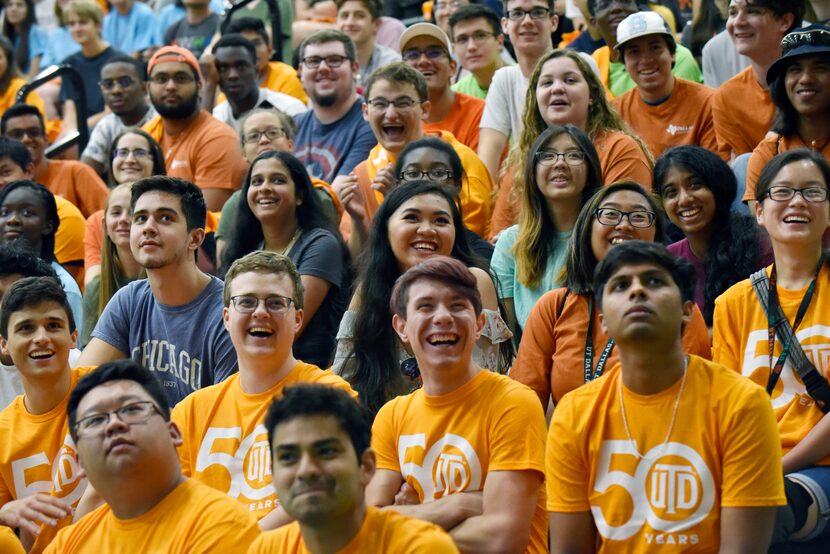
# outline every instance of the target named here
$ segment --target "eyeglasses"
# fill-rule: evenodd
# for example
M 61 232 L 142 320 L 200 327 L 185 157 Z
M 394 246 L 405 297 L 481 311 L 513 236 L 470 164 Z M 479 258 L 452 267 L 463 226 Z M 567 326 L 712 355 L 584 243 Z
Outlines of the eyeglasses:
M 44 130 L 40 127 L 28 127 L 30 128 L 11 129 L 6 132 L 7 137 L 16 140 L 20 141 L 26 136 L 33 139 L 44 138 Z
M 263 135 L 267 137 L 269 141 L 273 141 L 283 137 L 287 137 L 287 133 L 281 128 L 272 127 L 262 131 L 252 131 L 245 134 L 243 138 L 245 144 L 251 144 L 258 143 Z
M 162 413 L 153 401 L 141 401 L 125 405 L 113 411 L 95 414 L 89 416 L 82 419 L 78 420 L 75 426 L 75 432 L 77 436 L 94 436 L 102 433 L 109 420 L 111 415 L 115 415 L 121 422 L 128 425 L 141 424 L 145 422 L 154 414 L 162 415 Z
M 600 224 L 608 226 L 616 226 L 622 221 L 623 217 L 627 218 L 631 226 L 637 228 L 647 228 L 652 226 L 656 218 L 656 213 L 643 210 L 638 210 L 626 212 L 611 208 L 599 208 L 594 211 L 594 215 Z
M 529 10 L 525 10 L 518 8 L 508 11 L 506 15 L 509 20 L 518 22 L 523 20 L 528 14 L 532 20 L 538 20 L 545 19 L 550 13 L 550 9 L 546 7 L 538 7 L 538 6 Z
M 231 301 L 238 312 L 244 314 L 253 313 L 262 301 L 267 311 L 275 315 L 281 315 L 286 313 L 293 302 L 291 298 L 283 296 L 275 295 L 264 298 L 260 298 L 252 295 L 240 295 L 231 297 Z
M 417 62 L 423 54 L 430 60 L 437 60 L 449 55 L 445 49 L 437 46 L 432 46 L 424 49 L 411 48 L 404 51 L 402 55 L 403 60 L 409 62 Z
M 113 89 L 116 84 L 123 89 L 127 88 L 133 85 L 136 81 L 128 76 L 124 76 L 114 79 L 103 79 L 98 83 L 100 88 L 109 91 Z
M 325 57 L 317 56 L 311 56 L 303 58 L 302 62 L 307 68 L 314 69 L 318 68 L 323 61 L 324 61 L 329 68 L 339 68 L 344 62 L 350 58 L 340 55 L 330 55 Z
M 155 74 L 150 77 L 151 82 L 156 85 L 165 85 L 172 80 L 175 85 L 186 85 L 194 82 L 196 78 L 192 75 L 184 72 L 180 72 L 172 75 L 161 73 Z
M 116 148 L 114 151 L 114 156 L 117 158 L 126 159 L 132 154 L 136 160 L 143 160 L 149 157 L 152 154 L 149 150 L 141 148 L 130 149 L 126 148 Z
M 579 165 L 584 161 L 585 157 L 584 152 L 576 151 L 560 152 L 549 150 L 543 150 L 535 153 L 535 157 L 538 163 L 545 166 L 552 166 L 556 164 L 561 157 L 569 165 Z
M 463 46 L 471 41 L 477 44 L 481 44 L 485 42 L 488 38 L 497 36 L 496 33 L 490 32 L 481 31 L 477 31 L 471 35 L 460 35 L 454 38 L 454 44 L 458 45 Z
M 443 182 L 453 177 L 452 172 L 446 169 L 439 168 L 435 168 L 427 171 L 413 170 L 405 170 L 400 175 L 400 179 L 404 181 L 414 181 L 422 179 L 439 182 Z
M 821 203 L 828 199 L 828 189 L 823 187 L 809 187 L 801 189 L 797 189 L 785 186 L 773 186 L 768 190 L 767 194 L 769 198 L 775 201 L 784 202 L 789 201 L 794 197 L 796 193 L 801 195 L 804 200 L 811 203 Z
M 397 112 L 405 112 L 411 110 L 416 104 L 420 104 L 422 103 L 409 97 L 403 97 L 392 101 L 382 98 L 376 98 L 367 101 L 367 104 L 376 111 L 381 112 L 385 112 L 391 104 L 394 108 Z

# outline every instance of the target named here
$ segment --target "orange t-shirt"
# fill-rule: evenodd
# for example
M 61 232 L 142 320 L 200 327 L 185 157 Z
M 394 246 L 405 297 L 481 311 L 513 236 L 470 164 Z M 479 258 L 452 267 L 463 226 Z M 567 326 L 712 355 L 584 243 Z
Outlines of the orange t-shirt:
M 748 279 L 734 285 L 715 300 L 713 339 L 713 360 L 737 371 L 765 388 L 771 371 L 768 347 L 768 327 L 767 318 Z M 790 357 L 784 365 L 778 382 L 769 400 L 775 413 L 780 433 L 780 442 L 784 455 L 797 445 L 823 416 L 792 366 Z M 814 296 L 797 331 L 797 337 L 806 355 L 825 378 L 830 378 L 830 358 L 826 355 L 830 348 L 830 271 L 826 262 L 819 274 Z M 777 287 L 779 302 L 786 319 L 792 324 L 807 287 L 800 290 L 788 290 Z M 782 347 L 776 336 L 772 363 L 780 356 Z M 830 465 L 830 455 L 818 461 L 818 465 Z
M 103 244 L 103 232 L 104 210 L 99 210 L 88 217 L 85 223 L 84 246 L 84 264 L 87 269 L 92 266 L 101 264 L 101 260 Z
M 683 389 L 680 382 L 654 395 L 637 395 L 621 384 L 622 372 L 617 370 L 566 395 L 554 411 L 546 445 L 547 508 L 550 512 L 571 513 L 591 511 L 599 537 L 599 553 L 697 552 L 718 553 L 720 548 L 721 508 L 785 506 L 781 457 L 777 450 L 778 439 L 774 418 L 764 391 L 722 366 L 690 355 Z M 629 440 L 620 403 L 621 390 L 623 397 Z
M 38 177 L 39 181 L 55 195 L 65 198 L 79 209 L 84 217 L 88 217 L 97 210 L 104 209 L 109 190 L 95 171 L 90 167 L 82 162 L 66 160 L 50 160 L 45 174 Z
M 633 180 L 651 191 L 653 178 L 651 164 L 639 144 L 628 135 L 619 131 L 606 131 L 598 134 L 594 141 L 603 174 L 603 184 L 610 184 L 623 180 Z M 493 212 L 491 232 L 493 236 L 516 223 L 520 206 L 519 196 L 511 193 L 513 186 L 512 182 L 515 169 L 511 167 L 500 184 Z
M 0 116 L 9 108 L 16 103 L 17 92 L 28 82 L 24 79 L 19 77 L 13 77 L 10 81 L 4 93 L 0 97 Z M 36 107 L 45 120 L 45 108 L 43 100 L 36 91 L 32 91 L 26 96 L 25 103 Z
M 54 254 L 57 261 L 62 264 L 69 262 L 84 260 L 84 244 L 85 220 L 79 209 L 72 203 L 60 196 L 55 196 L 58 215 L 60 223 L 55 236 Z
M 277 61 L 269 62 L 268 72 L 258 87 L 265 88 L 292 96 L 307 104 L 308 100 L 296 70 L 291 66 L 282 62 Z M 218 105 L 227 99 L 223 93 L 218 92 L 216 98 L 215 105 Z
M 485 106 L 484 100 L 456 91 L 452 108 L 449 114 L 441 121 L 431 123 L 423 122 L 423 128 L 425 132 L 438 134 L 442 131 L 448 131 L 460 142 L 476 152 L 478 147 L 479 139 L 479 125 Z
M 698 145 L 713 151 L 717 151 L 717 140 L 715 134 L 711 107 L 714 90 L 706 86 L 676 77 L 674 88 L 669 98 L 657 105 L 649 105 L 640 96 L 637 86 L 612 102 L 623 118 L 646 143 L 655 159 L 660 157 L 665 150 L 674 146 L 689 144 Z
M 770 126 L 775 110 L 769 91 L 759 84 L 751 67 L 748 67 L 724 83 L 715 91 L 712 104 L 712 111 L 719 152 L 724 159 L 729 160 L 732 151 L 737 155 L 752 152 L 765 136 Z
M 271 458 L 267 431 L 263 423 L 267 411 L 273 399 L 281 396 L 286 387 L 299 383 L 320 383 L 337 387 L 357 396 L 346 381 L 329 371 L 324 371 L 313 365 L 299 362 L 286 377 L 269 390 L 256 394 L 247 394 L 241 389 L 238 372 L 221 383 L 197 391 L 188 396 L 173 409 L 172 418 L 182 431 L 183 443 L 178 449 L 183 474 L 226 494 L 242 503 L 243 507 L 259 519 L 277 507 L 276 491 L 272 485 Z
M 184 131 L 174 136 L 167 135 L 164 131 L 161 117 L 157 116 L 144 125 L 143 129 L 149 133 L 160 145 L 165 158 L 167 175 L 185 179 L 204 189 L 239 189 L 247 170 L 247 163 L 242 154 L 238 135 L 231 127 L 213 117 L 210 113 L 202 111 Z
M 74 508 L 86 487 L 87 481 L 82 476 L 76 457 L 76 449 L 67 427 L 67 406 L 69 392 L 66 397 L 48 413 L 36 415 L 30 414 L 24 405 L 24 395 L 18 396 L 0 415 L 0 428 L 3 432 L 0 436 L 0 506 L 12 501 L 43 493 L 62 499 Z M 41 531 L 30 552 L 42 552 L 46 545 L 52 540 L 59 529 L 71 523 L 71 517 L 67 517 L 54 527 L 42 525 Z M 94 367 L 70 368 L 70 391 L 74 388 L 80 378 L 95 369 Z
M 128 520 L 120 520 L 114 516 L 108 504 L 103 505 L 60 532 L 46 552 L 50 554 L 118 554 L 149 553 L 180 554 L 246 554 L 250 545 L 260 534 L 257 521 L 237 503 L 218 492 L 191 479 L 186 479 L 144 515 Z
M 493 183 L 489 171 L 473 150 L 461 143 L 447 130 L 439 133 L 424 133 L 424 134 L 438 137 L 450 144 L 460 157 L 464 170 L 464 176 L 460 196 L 463 220 L 468 228 L 482 237 L 488 236 L 490 222 L 491 194 Z M 358 183 L 363 194 L 365 212 L 371 221 L 383 199 L 383 195 L 371 188 L 371 183 L 379 169 L 395 163 L 395 157 L 378 143 L 370 152 L 368 159 L 357 166 L 354 171 L 358 178 Z M 344 212 L 341 219 L 340 230 L 347 241 L 351 231 L 351 219 L 348 213 Z
M 372 446 L 377 454 L 377 468 L 398 472 L 416 490 L 421 502 L 430 502 L 458 492 L 472 492 L 484 490 L 488 473 L 494 471 L 544 471 L 545 422 L 543 413 L 530 390 L 502 375 L 482 370 L 468 382 L 452 392 L 441 396 L 429 396 L 421 389 L 408 395 L 395 398 L 383 406 L 376 416 L 372 430 Z M 526 553 L 547 553 L 548 518 L 545 512 L 544 491 L 540 490 Z
M 431 523 L 401 515 L 393 511 L 367 507 L 365 518 L 359 532 L 348 544 L 338 551 L 338 554 L 392 553 L 397 554 L 450 554 L 459 552 L 451 537 L 439 527 Z M 302 539 L 299 523 L 295 521 L 280 528 L 262 533 L 251 546 L 248 554 L 312 554 Z
M 584 364 L 586 337 L 588 322 L 588 297 L 570 292 L 565 299 L 566 288 L 558 288 L 543 295 L 532 309 L 524 328 L 518 354 L 510 371 L 510 377 L 532 388 L 537 394 L 543 406 L 547 407 L 549 397 L 556 404 L 569 392 L 584 384 Z M 711 358 L 710 342 L 707 327 L 699 310 L 695 305 L 690 323 L 686 325 L 683 335 L 683 348 L 685 352 L 705 358 Z M 593 373 L 609 337 L 602 329 L 598 310 L 595 306 L 592 324 L 594 356 Z M 618 362 L 618 350 L 615 346 L 606 362 L 605 372 L 610 371 Z
M 816 142 L 812 140 L 810 145 L 804 143 L 799 136 L 787 137 L 772 133 L 767 136 L 756 146 L 751 155 L 747 169 L 746 184 L 746 191 L 742 199 L 744 201 L 755 201 L 756 184 L 766 164 L 776 155 L 796 148 L 809 148 L 820 153 L 826 160 L 830 160 L 830 143 L 825 143 L 822 149 L 818 151 Z
M 26 552 L 23 546 L 11 528 L 3 526 L 0 526 L 0 552 L 7 554 L 25 554 Z

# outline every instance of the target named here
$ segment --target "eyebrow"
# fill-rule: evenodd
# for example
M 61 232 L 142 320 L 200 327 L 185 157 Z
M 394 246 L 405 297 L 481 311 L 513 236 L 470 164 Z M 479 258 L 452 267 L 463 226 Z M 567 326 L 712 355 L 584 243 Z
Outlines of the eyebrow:
M 36 318 L 32 317 L 32 318 L 23 319 L 15 323 L 14 328 L 16 328 L 21 325 L 26 324 L 30 324 L 37 321 L 42 318 Z M 50 316 L 46 318 L 47 322 L 53 322 L 55 321 L 63 323 L 67 323 L 66 319 L 56 316 Z
M 177 216 L 180 214 L 175 209 L 166 207 L 161 207 L 154 209 L 146 209 L 136 210 L 133 214 L 134 216 L 141 215 L 145 215 L 150 213 L 159 214 L 164 214 L 166 213 L 173 214 Z
M 311 447 L 317 448 L 328 445 L 342 446 L 342 442 L 338 438 L 334 437 L 325 437 L 325 438 L 315 441 L 311 443 Z M 300 448 L 299 443 L 282 443 L 278 444 L 275 450 L 279 451 L 290 450 L 296 450 Z
M 432 211 L 433 215 L 445 215 L 450 216 L 451 214 L 445 210 L 437 209 L 439 210 Z M 404 210 L 404 213 L 408 213 L 411 212 L 420 214 L 424 212 L 420 209 L 416 208 L 408 208 Z

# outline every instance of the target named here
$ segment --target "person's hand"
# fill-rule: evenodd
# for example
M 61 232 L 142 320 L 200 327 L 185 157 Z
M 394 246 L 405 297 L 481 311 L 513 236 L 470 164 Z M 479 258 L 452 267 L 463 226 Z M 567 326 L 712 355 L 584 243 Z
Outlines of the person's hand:
M 13 528 L 20 528 L 36 536 L 40 534 L 40 524 L 56 526 L 60 520 L 72 514 L 71 506 L 63 500 L 43 493 L 39 493 L 25 498 L 9 502 L 0 508 L 0 524 Z
M 397 183 L 394 173 L 394 169 L 391 164 L 380 169 L 377 173 L 371 184 L 371 188 L 379 192 L 384 196 L 388 194 L 396 187 Z
M 350 173 L 348 176 L 335 182 L 333 187 L 345 211 L 349 214 L 352 219 L 353 223 L 357 222 L 363 226 L 366 217 L 365 200 L 362 190 L 360 188 L 357 177 L 354 173 Z
M 211 53 L 205 52 L 199 59 L 199 63 L 202 76 L 207 85 L 216 86 L 219 81 L 219 76 L 215 64 L 215 56 Z
M 416 490 L 407 482 L 405 480 L 400 489 L 394 498 L 394 505 L 416 505 L 421 503 Z

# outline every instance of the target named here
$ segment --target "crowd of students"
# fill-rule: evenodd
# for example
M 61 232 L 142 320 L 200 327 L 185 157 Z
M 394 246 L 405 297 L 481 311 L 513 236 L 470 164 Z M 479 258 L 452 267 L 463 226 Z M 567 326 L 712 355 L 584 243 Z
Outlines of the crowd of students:
M 425 20 L 406 26 L 387 15 L 401 12 L 393 0 L 256 1 L 227 15 L 205 0 L 155 7 L 131 0 L 55 2 L 60 27 L 47 34 L 35 21 L 32 1 L 7 0 L 0 35 L 0 552 L 165 552 L 823 552 L 830 548 L 830 322 L 824 310 L 830 288 L 830 29 L 818 2 L 757 0 L 705 1 L 685 30 L 674 1 L 582 0 L 585 28 L 576 31 L 552 0 L 437 1 Z M 64 78 L 16 99 L 23 84 L 54 62 L 79 72 L 83 91 Z M 88 145 L 46 154 L 84 116 L 91 129 Z M 270 35 L 271 9 L 283 16 L 279 37 Z

